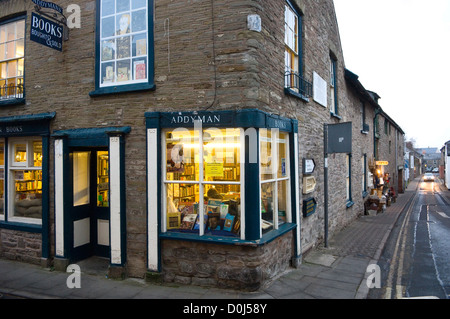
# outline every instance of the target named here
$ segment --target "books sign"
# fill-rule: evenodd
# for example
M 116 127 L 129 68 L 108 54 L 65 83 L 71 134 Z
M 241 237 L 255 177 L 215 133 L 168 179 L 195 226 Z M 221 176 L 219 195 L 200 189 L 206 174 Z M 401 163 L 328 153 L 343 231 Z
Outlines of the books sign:
M 33 12 L 32 13 L 30 39 L 31 40 L 56 50 L 62 51 L 63 31 L 63 27 L 57 23 L 47 19 Z
M 389 165 L 389 162 L 387 161 L 376 161 L 376 165 L 379 166 L 385 166 Z

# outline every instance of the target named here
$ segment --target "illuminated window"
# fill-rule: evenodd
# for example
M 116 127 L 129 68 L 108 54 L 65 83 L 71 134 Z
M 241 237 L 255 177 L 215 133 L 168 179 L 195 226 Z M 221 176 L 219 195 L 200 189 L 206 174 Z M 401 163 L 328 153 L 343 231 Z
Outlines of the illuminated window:
M 21 18 L 14 21 L 8 21 L 4 23 L 0 23 L 0 101 L 18 98 L 22 98 L 24 90 L 23 88 L 24 80 L 24 53 L 25 31 L 25 18 Z
M 164 132 L 165 162 L 163 188 L 165 203 L 165 217 L 163 221 L 163 231 L 173 231 L 206 235 L 236 237 L 240 237 L 240 228 L 241 214 L 240 210 L 241 188 L 241 133 L 241 129 L 225 129 L 211 128 L 202 130 L 201 134 L 193 129 L 178 129 Z

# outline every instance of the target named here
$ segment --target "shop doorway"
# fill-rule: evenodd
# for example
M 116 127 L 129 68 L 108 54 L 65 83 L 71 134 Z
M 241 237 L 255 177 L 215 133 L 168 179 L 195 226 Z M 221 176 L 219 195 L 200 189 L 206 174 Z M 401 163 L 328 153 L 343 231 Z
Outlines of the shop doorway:
M 69 207 L 72 232 L 70 259 L 74 261 L 82 260 L 92 256 L 98 256 L 110 259 L 110 225 L 109 190 L 109 154 L 108 149 L 98 149 L 74 149 L 69 152 L 71 170 L 69 174 L 71 178 L 70 187 L 72 200 Z

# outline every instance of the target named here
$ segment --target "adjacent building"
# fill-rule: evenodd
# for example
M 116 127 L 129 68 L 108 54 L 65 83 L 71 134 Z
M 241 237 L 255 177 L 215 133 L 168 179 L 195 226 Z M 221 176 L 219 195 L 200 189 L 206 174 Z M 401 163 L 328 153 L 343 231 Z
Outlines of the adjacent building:
M 289 267 L 298 265 L 304 253 L 364 213 L 364 203 L 376 187 L 374 180 L 378 170 L 388 174 L 397 193 L 404 189 L 403 131 L 378 105 L 378 95 L 364 89 L 357 75 L 347 69 L 343 58 L 333 1 L 281 0 L 257 2 L 250 0 L 195 1 L 105 0 L 59 1 L 54 5 L 29 1 L 2 0 L 0 18 L 0 163 L 2 206 L 0 213 L 0 257 L 61 268 L 94 255 L 109 259 L 109 276 L 158 277 L 168 282 L 254 290 Z M 350 128 L 347 151 L 324 154 L 324 129 L 341 123 Z M 54 14 L 60 18 L 63 10 L 71 28 L 55 22 Z M 326 165 L 328 196 L 324 192 Z

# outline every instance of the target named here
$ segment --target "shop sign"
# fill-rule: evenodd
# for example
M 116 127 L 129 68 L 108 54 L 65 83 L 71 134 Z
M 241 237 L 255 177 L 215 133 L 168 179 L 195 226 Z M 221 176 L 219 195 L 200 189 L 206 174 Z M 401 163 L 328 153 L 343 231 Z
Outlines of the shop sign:
M 315 168 L 315 161 L 312 159 L 304 158 L 303 161 L 303 174 L 312 174 L 314 172 Z
M 63 10 L 62 7 L 59 6 L 54 3 L 50 2 L 48 2 L 40 0 L 32 0 L 32 2 L 39 6 L 39 7 L 44 8 L 52 9 L 60 13 L 61 14 L 63 14 Z
M 43 17 L 33 12 L 32 13 L 30 39 L 31 40 L 56 50 L 62 51 L 62 44 L 64 31 L 63 26 L 57 23 Z
M 317 202 L 315 198 L 308 198 L 310 199 L 303 200 L 303 217 L 307 217 L 315 213 L 317 206 Z
M 376 165 L 379 166 L 388 166 L 389 164 L 389 162 L 387 161 L 376 161 Z
M 328 149 L 326 150 L 328 154 L 337 153 L 352 153 L 352 125 L 351 121 L 346 123 L 330 124 L 328 126 Z

